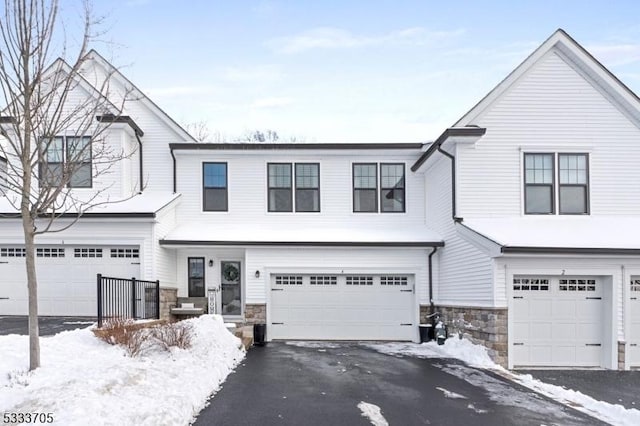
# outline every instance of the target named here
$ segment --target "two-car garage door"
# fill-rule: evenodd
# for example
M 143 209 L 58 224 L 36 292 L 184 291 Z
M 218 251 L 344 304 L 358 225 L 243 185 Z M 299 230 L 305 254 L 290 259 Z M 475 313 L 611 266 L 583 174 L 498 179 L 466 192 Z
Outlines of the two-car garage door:
M 108 276 L 127 278 L 140 276 L 140 260 L 139 248 L 134 246 L 39 246 L 36 250 L 36 261 L 38 284 L 39 315 L 95 316 L 97 311 L 96 298 L 96 277 L 98 273 Z M 28 306 L 25 265 L 25 249 L 18 246 L 0 246 L 0 315 L 26 315 Z
M 603 354 L 603 285 L 599 277 L 531 276 L 515 276 L 513 280 L 513 302 L 511 308 L 513 315 L 512 352 L 514 366 L 553 366 L 596 367 L 601 366 Z
M 417 333 L 415 322 L 416 307 L 414 293 L 414 276 L 409 274 L 386 275 L 376 274 L 292 274 L 271 274 L 269 336 L 274 339 L 391 340 L 414 340 Z

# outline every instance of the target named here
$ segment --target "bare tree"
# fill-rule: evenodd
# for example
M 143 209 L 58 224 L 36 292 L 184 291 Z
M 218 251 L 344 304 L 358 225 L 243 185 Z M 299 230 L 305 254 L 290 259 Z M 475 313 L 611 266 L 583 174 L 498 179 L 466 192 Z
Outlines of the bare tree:
M 6 165 L 4 188 L 6 198 L 16 211 L 15 217 L 21 218 L 24 240 L 28 294 L 29 334 L 29 365 L 31 371 L 40 365 L 38 317 L 38 293 L 36 271 L 35 240 L 39 234 L 65 231 L 76 222 L 86 210 L 109 201 L 104 193 L 109 187 L 96 187 L 94 183 L 99 176 L 108 174 L 113 165 L 132 154 L 108 142 L 108 127 L 121 113 L 127 94 L 119 93 L 117 106 L 110 101 L 109 84 L 111 75 L 104 76 L 98 84 L 90 84 L 82 75 L 83 68 L 91 58 L 90 45 L 98 34 L 93 32 L 100 21 L 94 17 L 88 0 L 83 1 L 81 37 L 77 46 L 70 48 L 61 32 L 58 0 L 4 0 L 4 8 L 0 20 L 0 87 L 2 91 L 0 101 L 0 157 L 4 157 Z M 92 188 L 92 191 L 77 191 L 77 188 Z M 109 120 L 97 120 L 97 116 L 113 118 Z

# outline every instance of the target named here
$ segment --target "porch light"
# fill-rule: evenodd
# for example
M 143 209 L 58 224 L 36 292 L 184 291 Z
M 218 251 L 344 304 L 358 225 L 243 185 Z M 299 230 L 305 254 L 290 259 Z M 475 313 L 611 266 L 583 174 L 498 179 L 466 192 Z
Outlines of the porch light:
M 208 263 L 209 267 L 213 267 L 214 265 L 214 260 L 212 259 L 210 259 Z
M 255 272 L 255 278 L 260 278 L 260 272 L 261 271 L 257 270 Z

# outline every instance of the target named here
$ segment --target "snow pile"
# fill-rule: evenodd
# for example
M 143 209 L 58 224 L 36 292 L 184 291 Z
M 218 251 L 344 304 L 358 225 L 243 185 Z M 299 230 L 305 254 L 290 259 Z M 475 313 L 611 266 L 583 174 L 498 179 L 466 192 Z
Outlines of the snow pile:
M 446 340 L 446 344 L 440 346 L 434 341 L 421 344 L 407 343 L 373 344 L 366 345 L 379 352 L 399 356 L 408 355 L 423 358 L 454 358 L 459 359 L 472 366 L 484 368 L 493 368 L 498 367 L 491 359 L 483 346 L 476 345 L 465 339 L 451 338 Z
M 487 354 L 486 348 L 480 345 L 476 345 L 465 339 L 448 338 L 445 345 L 438 346 L 436 342 L 430 342 L 421 344 L 409 343 L 392 343 L 370 344 L 365 345 L 379 352 L 395 356 L 411 356 L 423 358 L 454 358 L 462 361 L 471 366 L 491 370 L 525 387 L 564 404 L 609 423 L 624 426 L 633 426 L 640 425 L 640 410 L 634 409 L 627 409 L 620 405 L 597 400 L 580 392 L 545 383 L 528 375 L 520 375 L 509 371 L 494 363 Z M 489 389 L 494 396 L 500 394 L 487 383 L 487 376 L 478 381 L 475 372 L 462 366 L 453 366 L 443 368 L 448 372 L 468 381 L 472 384 Z M 504 396 L 509 400 L 509 394 Z
M 377 426 L 387 426 L 389 425 L 387 421 L 382 414 L 380 407 L 374 404 L 369 403 L 362 401 L 356 406 L 361 410 L 362 416 L 368 419 L 372 425 Z
M 126 357 L 123 348 L 106 344 L 94 336 L 89 328 L 65 332 L 41 340 L 41 368 L 28 374 L 28 336 L 0 336 L 0 412 L 52 412 L 56 424 L 77 425 L 93 424 L 180 425 L 188 424 L 205 405 L 210 395 L 218 389 L 227 376 L 244 357 L 239 340 L 225 329 L 221 317 L 206 315 L 188 320 L 193 328 L 193 347 L 187 350 L 172 348 L 170 352 L 158 350 L 138 358 Z

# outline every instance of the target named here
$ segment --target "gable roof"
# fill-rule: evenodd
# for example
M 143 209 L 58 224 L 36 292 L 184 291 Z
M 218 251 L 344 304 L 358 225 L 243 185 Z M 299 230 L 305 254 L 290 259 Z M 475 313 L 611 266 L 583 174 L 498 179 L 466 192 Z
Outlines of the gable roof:
M 563 59 L 568 62 L 589 81 L 606 96 L 640 127 L 640 98 L 592 55 L 562 29 L 558 29 L 493 89 L 454 124 L 455 128 L 474 124 L 478 117 L 503 94 L 524 74 L 536 64 L 544 55 L 553 50 L 560 54 Z
M 133 90 L 140 96 L 140 100 L 157 116 L 166 123 L 179 135 L 192 142 L 197 142 L 197 140 L 190 134 L 145 94 L 122 73 L 94 49 L 92 49 L 87 53 L 87 57 L 99 64 L 114 77 L 126 86 L 130 87 Z

